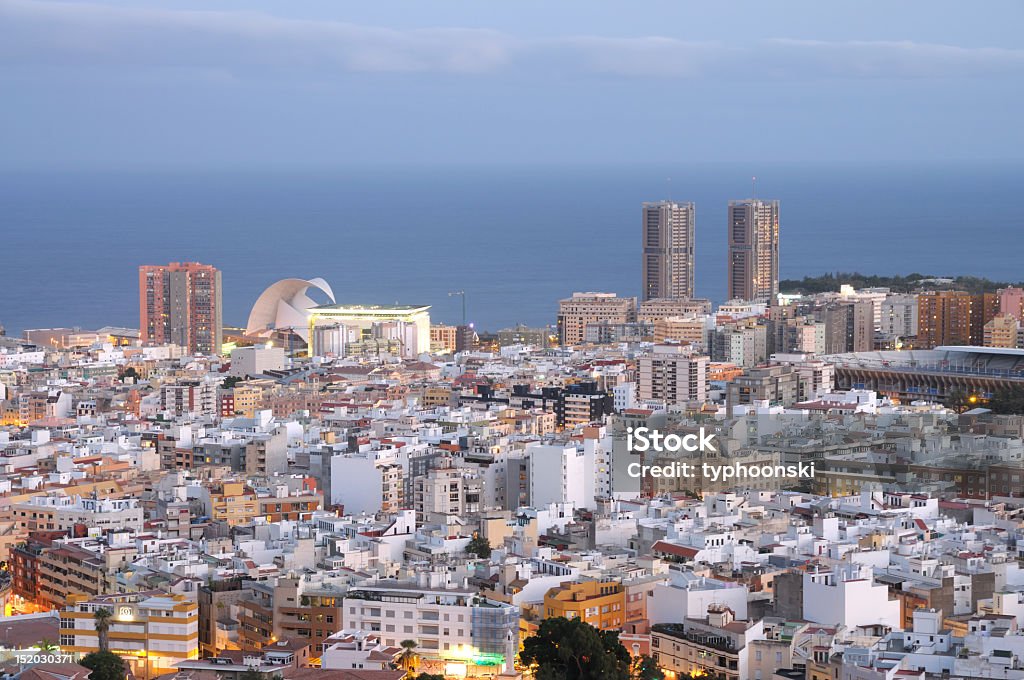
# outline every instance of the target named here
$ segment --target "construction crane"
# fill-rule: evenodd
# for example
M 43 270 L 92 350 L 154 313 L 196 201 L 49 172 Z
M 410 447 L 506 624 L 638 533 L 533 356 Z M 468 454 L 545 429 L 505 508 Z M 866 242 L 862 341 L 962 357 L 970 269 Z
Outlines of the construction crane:
M 465 326 L 467 323 L 466 304 L 466 294 L 464 290 L 460 290 L 456 291 L 450 291 L 448 294 L 449 297 L 460 296 L 462 304 L 462 326 Z

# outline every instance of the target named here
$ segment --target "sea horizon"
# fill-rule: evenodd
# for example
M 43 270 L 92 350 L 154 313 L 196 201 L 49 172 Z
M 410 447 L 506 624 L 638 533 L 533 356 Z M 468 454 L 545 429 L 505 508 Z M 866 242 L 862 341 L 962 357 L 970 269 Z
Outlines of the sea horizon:
M 720 304 L 725 296 L 727 200 L 756 196 L 781 200 L 781 279 L 839 271 L 892 275 L 918 272 L 939 276 L 972 275 L 1015 282 L 1022 278 L 1014 253 L 1024 241 L 1024 220 L 1010 199 L 1024 176 L 1024 161 L 929 163 L 737 163 L 540 165 L 464 164 L 282 169 L 0 171 L 0 209 L 5 270 L 0 322 L 13 335 L 28 328 L 138 326 L 137 266 L 175 261 L 200 261 L 222 269 L 225 326 L 245 326 L 249 309 L 263 289 L 278 279 L 322 277 L 332 285 L 339 302 L 358 304 L 430 304 L 435 322 L 460 323 L 462 301 L 447 292 L 466 290 L 468 320 L 487 332 L 521 323 L 537 327 L 554 323 L 558 301 L 576 291 L 601 291 L 636 296 L 640 286 L 640 203 L 666 199 L 696 202 L 696 294 Z

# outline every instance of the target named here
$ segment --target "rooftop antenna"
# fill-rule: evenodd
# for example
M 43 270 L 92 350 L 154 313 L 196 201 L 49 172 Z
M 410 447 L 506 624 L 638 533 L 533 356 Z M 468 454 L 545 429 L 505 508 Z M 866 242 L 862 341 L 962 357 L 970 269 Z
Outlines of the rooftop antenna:
M 756 185 L 757 177 L 753 175 L 752 180 L 752 198 L 756 198 Z
M 670 202 L 672 201 L 671 182 L 671 177 L 667 177 L 666 180 L 668 200 Z

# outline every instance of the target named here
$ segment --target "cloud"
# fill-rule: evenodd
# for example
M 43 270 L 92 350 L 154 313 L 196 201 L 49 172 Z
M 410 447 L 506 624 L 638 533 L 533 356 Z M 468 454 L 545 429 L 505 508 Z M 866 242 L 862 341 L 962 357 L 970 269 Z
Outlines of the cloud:
M 0 0 L 0 60 L 11 63 L 75 64 L 92 63 L 134 66 L 216 69 L 232 71 L 314 69 L 343 72 L 438 72 L 471 73 L 495 69 L 507 60 L 507 38 L 493 31 L 455 28 L 401 31 L 336 22 L 286 19 L 250 12 L 183 11 L 13 0 Z
M 29 0 L 0 0 L 0 63 L 12 67 L 37 65 L 175 69 L 237 77 L 265 77 L 269 75 L 311 79 L 343 73 L 429 73 L 480 74 L 506 71 L 662 79 L 713 78 L 729 79 L 896 78 L 961 78 L 1024 72 L 1024 50 L 964 47 L 910 42 L 870 41 L 827 42 L 779 38 L 740 44 L 688 41 L 658 36 L 623 38 L 589 36 L 525 39 L 492 30 L 459 28 L 396 30 L 341 22 L 288 19 L 262 13 L 155 9 Z

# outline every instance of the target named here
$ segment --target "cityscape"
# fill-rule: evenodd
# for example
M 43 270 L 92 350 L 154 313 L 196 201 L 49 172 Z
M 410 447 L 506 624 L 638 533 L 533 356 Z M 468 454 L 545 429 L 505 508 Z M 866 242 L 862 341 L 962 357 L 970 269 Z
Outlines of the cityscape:
M 218 1 L 198 10 L 166 2 L 86 4 L 0 0 L 0 81 L 11 86 L 14 136 L 0 172 L 0 263 L 0 615 L 2 680 L 1024 680 L 1024 271 L 1018 266 L 1024 223 L 982 174 L 960 187 L 993 209 L 961 224 L 957 194 L 926 178 L 879 232 L 868 200 L 836 201 L 773 170 L 762 154 L 787 162 L 828 151 L 839 167 L 865 159 L 884 167 L 887 149 L 924 165 L 1005 163 L 1014 182 L 1021 167 L 990 149 L 1013 149 L 1021 58 L 1018 7 L 942 8 L 950 22 L 923 20 L 931 6 L 816 8 L 781 39 L 777 13 L 796 19 L 796 8 L 589 5 L 498 7 L 397 2 L 394 7 L 307 2 L 256 11 Z M 560 197 L 559 169 L 508 193 L 479 196 L 472 171 L 449 187 L 444 163 L 483 160 L 507 167 L 554 152 L 582 165 L 601 163 L 618 141 L 672 156 L 690 172 L 616 208 L 614 234 L 599 220 L 620 194 Z M 301 173 L 283 185 L 295 223 L 236 225 L 267 207 L 253 177 L 278 161 L 307 169 L 339 156 L 384 178 L 382 193 Z M 744 183 L 695 179 L 703 152 L 751 166 Z M 904 130 L 856 125 L 847 96 L 911 120 Z M 949 110 L 919 117 L 948 85 L 989 94 L 986 113 L 951 100 Z M 380 223 L 329 210 L 316 194 L 323 189 L 373 206 Z M 237 191 L 203 173 L 226 159 L 242 168 Z M 33 114 L 62 111 L 65 96 L 78 101 L 79 130 Z M 874 257 L 848 269 L 844 244 L 859 236 Z M 63 228 L 47 228 L 40 205 L 68 205 Z M 154 196 L 111 173 L 110 167 L 154 181 Z M 222 196 L 207 203 L 175 184 L 183 178 Z M 565 115 L 563 96 L 593 108 L 594 119 Z M 89 174 L 125 181 L 114 202 Z M 531 193 L 540 222 L 508 208 Z M 117 221 L 89 208 L 92 199 L 124 212 Z M 675 114 L 695 139 L 676 148 Z M 760 147 L 745 135 L 756 122 L 768 133 Z M 771 109 L 794 95 L 800 114 Z M 948 158 L 931 143 L 950 130 Z M 984 240 L 987 257 L 957 246 Z M 89 107 L 128 112 L 108 121 Z M 62 182 L 80 175 L 79 194 Z

